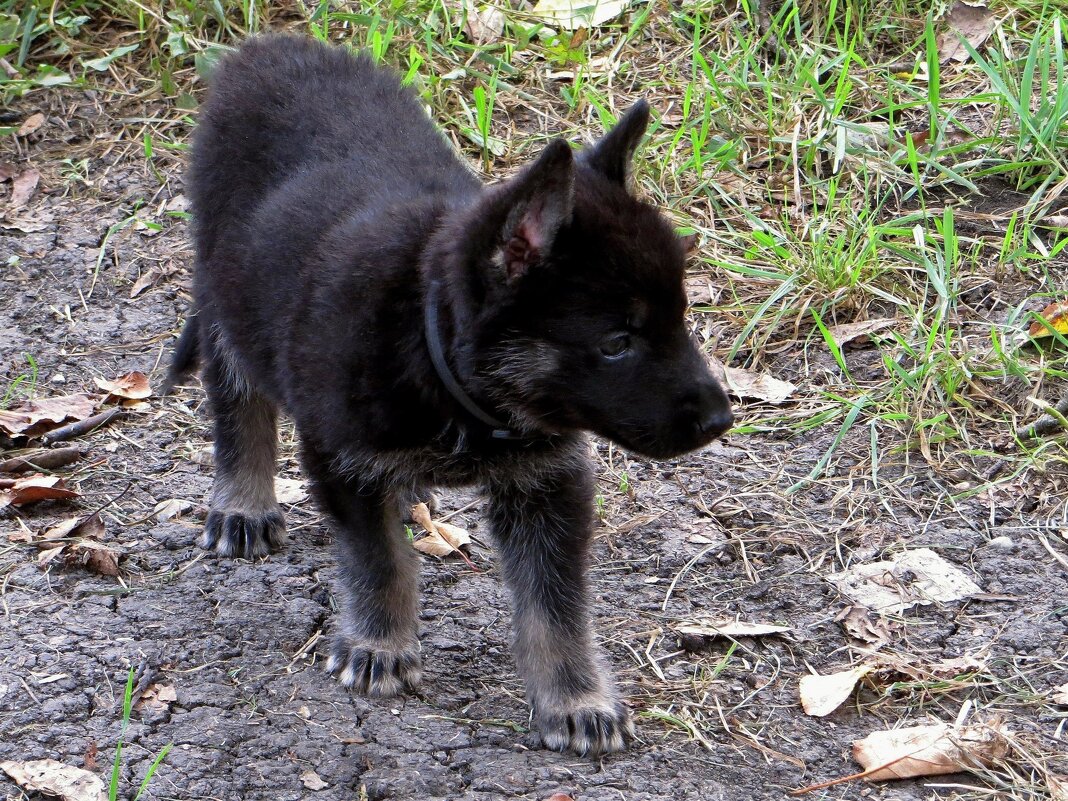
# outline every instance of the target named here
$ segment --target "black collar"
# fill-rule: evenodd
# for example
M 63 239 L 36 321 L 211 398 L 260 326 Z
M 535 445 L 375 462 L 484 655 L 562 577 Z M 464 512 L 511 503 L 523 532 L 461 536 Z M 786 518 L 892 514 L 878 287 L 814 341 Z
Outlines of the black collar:
M 532 438 L 518 432 L 485 411 L 465 392 L 448 365 L 441 340 L 438 322 L 438 305 L 440 282 L 436 280 L 430 280 L 424 306 L 424 331 L 431 359 L 436 372 L 449 393 L 468 413 L 491 429 L 491 436 L 496 439 L 513 440 L 527 440 Z

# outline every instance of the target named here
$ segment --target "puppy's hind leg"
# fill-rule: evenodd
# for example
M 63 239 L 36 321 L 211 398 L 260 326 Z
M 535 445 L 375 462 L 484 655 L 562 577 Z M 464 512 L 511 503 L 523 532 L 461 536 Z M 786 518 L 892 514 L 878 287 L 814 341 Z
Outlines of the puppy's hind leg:
M 274 489 L 277 449 L 277 409 L 268 399 L 253 389 L 222 352 L 216 347 L 211 349 L 204 370 L 204 379 L 214 416 L 215 439 L 214 446 L 216 472 L 210 510 L 200 545 L 222 555 L 252 558 L 264 556 L 285 543 L 285 523 Z

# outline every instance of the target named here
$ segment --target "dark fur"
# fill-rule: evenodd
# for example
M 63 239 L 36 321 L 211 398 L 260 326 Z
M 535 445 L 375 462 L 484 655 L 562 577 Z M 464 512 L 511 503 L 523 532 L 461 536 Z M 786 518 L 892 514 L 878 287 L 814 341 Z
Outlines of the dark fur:
M 589 623 L 585 568 L 590 539 L 593 483 L 583 430 L 595 431 L 639 453 L 666 458 L 705 444 L 732 424 L 729 403 L 684 327 L 684 244 L 654 208 L 636 201 L 625 189 L 628 167 L 649 116 L 640 103 L 598 145 L 577 155 L 559 140 L 517 177 L 487 189 L 460 160 L 411 95 L 367 58 L 305 40 L 275 36 L 253 39 L 220 65 L 195 138 L 189 183 L 195 218 L 197 307 L 179 344 L 172 373 L 177 379 L 199 354 L 215 418 L 217 477 L 203 543 L 225 555 L 259 556 L 283 544 L 284 526 L 273 492 L 277 412 L 293 417 L 301 439 L 303 463 L 337 536 L 343 592 L 342 619 L 328 666 L 347 684 L 373 695 L 392 695 L 418 682 L 416 557 L 403 536 L 399 508 L 405 500 L 433 485 L 483 484 L 489 492 L 492 528 L 515 605 L 515 654 L 543 739 L 550 748 L 599 753 L 621 748 L 631 732 L 630 720 L 594 645 Z M 451 396 L 431 363 L 423 324 L 425 295 L 432 280 L 441 284 L 440 334 L 452 373 L 481 407 L 522 434 L 518 439 L 498 439 Z

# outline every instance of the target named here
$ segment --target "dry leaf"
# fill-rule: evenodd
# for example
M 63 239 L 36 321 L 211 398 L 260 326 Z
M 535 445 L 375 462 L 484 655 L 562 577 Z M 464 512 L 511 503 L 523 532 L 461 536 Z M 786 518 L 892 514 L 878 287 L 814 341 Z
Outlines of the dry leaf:
M 23 762 L 10 761 L 0 762 L 0 768 L 12 778 L 23 790 L 40 793 L 58 798 L 62 801 L 104 801 L 106 796 L 102 780 L 88 771 L 81 768 L 73 767 L 52 759 L 43 759 Z
M 897 614 L 917 604 L 954 601 L 982 591 L 962 570 L 954 566 L 930 549 L 920 548 L 899 554 L 890 560 L 856 565 L 844 571 L 826 576 L 827 580 L 836 586 L 841 593 L 852 602 L 876 611 Z
M 82 524 L 84 518 L 78 517 L 73 517 L 66 519 L 44 531 L 38 543 L 40 548 L 40 542 L 49 542 L 68 537 L 76 528 Z
M 881 318 L 837 325 L 830 328 L 829 332 L 835 343 L 840 348 L 847 343 L 859 338 L 893 326 L 897 320 L 885 318 Z
M 308 492 L 306 483 L 299 479 L 292 479 L 276 477 L 274 481 L 274 485 L 277 501 L 281 504 L 293 505 L 298 504 L 306 500 L 308 496 Z
M 1065 683 L 1052 691 L 1050 699 L 1055 704 L 1068 706 L 1068 683 Z
M 109 380 L 94 376 L 94 381 L 98 387 L 106 393 L 109 400 L 117 398 L 122 399 L 140 400 L 151 396 L 152 392 L 148 377 L 138 371 L 133 371 L 122 375 L 113 380 Z
M 950 9 L 946 17 L 947 29 L 938 38 L 938 49 L 940 61 L 946 63 L 951 60 L 962 63 L 968 60 L 970 56 L 961 39 L 965 39 L 977 50 L 993 32 L 996 23 L 993 13 L 982 3 L 972 3 L 957 0 Z
M 482 44 L 496 42 L 503 32 L 505 21 L 504 13 L 497 7 L 493 5 L 484 5 L 480 8 L 473 0 L 461 0 L 461 8 L 465 18 L 464 28 L 465 32 L 472 41 Z
M 31 476 L 14 481 L 11 487 L 0 492 L 0 510 L 10 505 L 23 505 L 45 500 L 61 500 L 77 497 L 78 493 L 65 487 L 63 479 L 56 476 L 45 476 L 41 474 Z
M 1055 330 L 1062 335 L 1068 335 L 1068 301 L 1062 301 L 1049 304 L 1039 315 Z M 1029 336 L 1036 338 L 1053 337 L 1049 327 L 1039 320 L 1034 320 L 1028 330 Z
M 545 801 L 575 801 L 572 797 L 566 794 L 561 792 L 562 793 L 555 793 Z
M 988 765 L 1007 754 L 1009 746 L 1005 736 L 1006 731 L 1001 721 L 993 721 L 987 725 L 974 725 L 955 729 L 946 723 L 875 732 L 853 743 L 853 756 L 869 773 L 863 777 L 871 781 L 953 773 L 963 770 L 972 770 L 981 765 Z
M 95 407 L 95 402 L 87 394 L 71 395 L 31 400 L 12 410 L 0 410 L 0 429 L 12 436 L 35 437 L 69 420 L 76 421 L 84 419 L 91 415 Z
M 134 707 L 139 710 L 150 710 L 158 712 L 166 711 L 177 699 L 176 689 L 170 685 L 153 684 L 145 689 Z
M 141 274 L 132 286 L 129 295 L 130 298 L 134 298 L 155 284 L 163 274 L 161 270 L 155 267 L 152 267 Z
M 157 520 L 162 522 L 179 517 L 191 508 L 193 504 L 189 501 L 171 498 L 157 503 L 154 508 L 153 513 Z
M 713 284 L 709 275 L 699 275 L 689 277 L 685 279 L 685 287 L 687 299 L 687 303 L 690 305 L 712 304 L 718 292 Z
M 762 400 L 774 404 L 779 404 L 785 401 L 797 389 L 794 384 L 774 378 L 768 374 L 759 373 L 741 368 L 736 368 L 725 366 L 724 370 L 725 382 L 729 390 L 738 397 Z
M 711 618 L 700 618 L 675 626 L 676 631 L 683 635 L 713 638 L 722 637 L 762 636 L 786 633 L 790 631 L 792 627 L 780 625 L 757 623 L 735 620 L 723 620 Z
M 441 558 L 455 552 L 462 554 L 461 548 L 470 544 L 471 540 L 469 533 L 464 529 L 441 522 L 436 522 L 431 519 L 429 509 L 425 503 L 420 503 L 413 506 L 411 513 L 412 520 L 424 528 L 427 532 L 427 536 L 414 541 L 413 546 L 421 552 Z
M 826 675 L 806 675 L 801 677 L 799 691 L 802 707 L 807 715 L 825 717 L 839 707 L 851 694 L 857 682 L 874 668 L 870 665 L 862 665 L 855 668 Z
M 65 556 L 65 567 L 82 567 L 96 574 L 117 577 L 120 573 L 118 564 L 120 556 L 117 552 L 107 546 L 89 541 L 83 540 L 69 546 Z
M 848 634 L 855 639 L 872 644 L 875 650 L 890 641 L 891 633 L 889 625 L 883 618 L 879 617 L 874 618 L 870 615 L 869 610 L 862 606 L 847 607 L 837 619 L 842 622 Z
M 84 517 L 75 517 L 66 519 L 45 531 L 37 543 L 39 547 L 47 547 L 56 540 L 73 538 L 78 537 L 100 539 L 105 532 L 105 527 L 98 513 Z
M 27 205 L 32 198 L 37 188 L 40 178 L 40 174 L 35 168 L 24 171 L 14 178 L 10 202 L 10 208 L 16 210 Z
M 191 453 L 188 459 L 193 463 L 210 467 L 214 465 L 214 449 L 212 445 L 205 445 Z
M 1052 214 L 1046 216 L 1040 220 L 1037 224 L 1044 227 L 1062 229 L 1068 229 L 1068 214 Z M 3 176 L 0 176 L 1 181 Z
M 45 115 L 42 113 L 35 113 L 25 120 L 20 127 L 17 133 L 18 136 L 27 136 L 37 131 L 45 122 Z
M 329 786 L 315 771 L 309 769 L 300 774 L 300 779 L 303 785 L 308 789 L 315 791 L 323 789 Z
M 568 30 L 583 28 L 597 27 L 619 15 L 631 4 L 632 0 L 539 0 L 531 12 L 533 16 L 549 24 Z
M 16 166 L 10 162 L 0 162 L 0 183 L 10 180 L 18 171 Z
M 57 546 L 43 550 L 38 554 L 37 561 L 39 567 L 44 568 L 57 558 L 61 554 L 66 550 L 66 543 Z

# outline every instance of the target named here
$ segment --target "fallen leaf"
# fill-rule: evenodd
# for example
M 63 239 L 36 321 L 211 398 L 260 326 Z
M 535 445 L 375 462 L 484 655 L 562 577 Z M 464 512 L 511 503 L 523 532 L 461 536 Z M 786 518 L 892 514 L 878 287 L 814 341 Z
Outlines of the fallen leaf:
M 879 318 L 833 326 L 828 330 L 835 343 L 839 348 L 852 341 L 895 325 L 896 319 Z
M 918 666 L 919 671 L 938 678 L 951 679 L 963 675 L 978 672 L 986 667 L 986 659 L 978 659 L 974 656 L 966 654 L 960 657 L 943 659 L 932 663 Z
M 91 771 L 96 769 L 97 765 L 98 746 L 95 741 L 89 741 L 83 756 L 83 765 L 85 769 Z
M 674 627 L 679 634 L 712 638 L 719 637 L 765 636 L 789 632 L 792 627 L 774 624 L 755 623 L 737 620 L 723 620 L 712 618 L 700 618 Z
M 973 725 L 957 729 L 945 723 L 874 732 L 863 739 L 853 742 L 853 757 L 868 772 L 863 778 L 868 781 L 874 781 L 953 773 L 989 765 L 994 761 L 1005 756 L 1009 749 L 1004 726 L 999 720 L 985 725 Z
M 293 505 L 298 504 L 307 499 L 308 495 L 308 491 L 306 483 L 302 480 L 276 477 L 274 481 L 275 492 L 277 501 L 281 504 Z
M 91 415 L 95 407 L 94 400 L 84 393 L 57 397 L 31 400 L 12 410 L 0 410 L 0 429 L 12 436 L 35 437 L 69 420 L 75 421 L 84 419 Z
M 45 530 L 41 535 L 39 542 L 49 542 L 68 537 L 74 529 L 78 527 L 83 522 L 83 518 L 79 517 L 72 517 L 66 519 L 55 525 Z
M 104 545 L 87 541 L 81 541 L 69 547 L 65 557 L 65 567 L 82 567 L 91 572 L 101 575 L 116 577 L 120 574 L 118 562 L 120 557 L 119 553 Z
M 811 716 L 826 716 L 839 707 L 851 694 L 857 682 L 874 668 L 870 665 L 862 665 L 855 668 L 826 675 L 806 675 L 801 677 L 799 689 L 801 703 L 805 713 Z
M 1029 336 L 1036 338 L 1053 337 L 1050 327 L 1062 335 L 1068 335 L 1068 301 L 1062 301 L 1049 304 L 1040 314 L 1049 327 L 1040 320 L 1033 321 L 1028 330 Z
M 53 561 L 66 550 L 67 545 L 65 543 L 58 546 L 46 549 L 39 552 L 37 559 L 38 566 L 44 568 Z
M 46 544 L 62 539 L 84 537 L 99 539 L 105 532 L 105 527 L 98 513 L 84 517 L 75 517 L 66 519 L 45 531 L 38 542 L 39 547 L 43 547 L 42 543 Z
M 210 467 L 214 465 L 214 449 L 212 445 L 205 445 L 190 454 L 189 459 L 192 463 Z
M 45 500 L 62 500 L 77 497 L 78 493 L 65 487 L 63 479 L 57 476 L 45 476 L 41 474 L 37 474 L 28 477 L 15 480 L 11 487 L 0 491 L 0 509 L 13 505 L 23 505 Z
M 947 29 L 938 38 L 938 50 L 940 61 L 946 63 L 951 60 L 962 64 L 970 58 L 969 53 L 962 42 L 962 38 L 977 50 L 993 32 L 996 22 L 993 13 L 982 3 L 974 3 L 957 0 L 950 9 L 946 17 Z
M 762 400 L 774 404 L 782 403 L 796 390 L 796 386 L 790 382 L 777 379 L 765 373 L 759 373 L 741 368 L 736 368 L 724 366 L 724 376 L 728 389 L 739 398 L 746 398 Z
M 94 381 L 98 387 L 106 393 L 108 399 L 125 399 L 140 400 L 151 396 L 152 392 L 148 377 L 138 371 L 133 371 L 122 375 L 113 380 L 109 380 L 94 376 Z
M 12 778 L 23 790 L 42 793 L 58 798 L 62 801 L 104 801 L 106 796 L 102 779 L 84 769 L 70 766 L 53 759 L 42 759 L 23 762 L 9 761 L 0 762 L 0 768 Z
M 1068 214 L 1051 214 L 1041 219 L 1037 224 L 1044 227 L 1062 229 L 1068 229 Z M 1 174 L 0 180 L 3 180 Z
M 189 501 L 173 498 L 157 503 L 154 508 L 153 513 L 157 520 L 161 522 L 173 519 L 181 516 L 184 512 L 189 510 L 193 504 Z
M 16 175 L 18 171 L 16 166 L 10 162 L 0 162 L 0 183 L 7 181 Z
M 412 506 L 411 519 L 427 530 L 427 536 L 413 541 L 413 547 L 421 552 L 441 558 L 455 552 L 462 554 L 461 548 L 469 545 L 471 541 L 470 534 L 464 529 L 441 522 L 436 522 L 431 519 L 429 509 L 425 503 L 420 503 Z
M 706 275 L 699 275 L 685 278 L 685 288 L 688 305 L 692 305 L 710 304 L 713 302 L 714 290 L 710 277 Z
M 890 627 L 886 620 L 880 617 L 872 617 L 869 610 L 862 606 L 850 606 L 837 619 L 842 622 L 847 633 L 855 639 L 872 644 L 875 650 L 890 641 L 891 634 Z
M 45 123 L 45 116 L 42 112 L 33 114 L 24 121 L 17 132 L 17 136 L 27 136 L 37 131 Z
M 18 209 L 27 205 L 34 195 L 40 179 L 40 174 L 35 168 L 24 171 L 13 179 L 12 191 L 9 205 L 11 209 Z
M 329 786 L 315 771 L 309 769 L 300 774 L 300 779 L 303 785 L 308 789 L 315 791 L 323 789 Z
M 461 9 L 465 17 L 464 24 L 464 31 L 472 41 L 482 44 L 496 42 L 503 32 L 505 21 L 504 13 L 497 7 L 493 5 L 484 5 L 480 8 L 473 0 L 460 0 Z
M 152 267 L 141 274 L 132 286 L 129 295 L 130 298 L 134 298 L 155 284 L 163 274 L 158 268 Z
M 1068 706 L 1068 683 L 1065 683 L 1052 691 L 1050 699 L 1055 704 Z
M 170 685 L 151 684 L 144 691 L 134 707 L 139 710 L 151 710 L 157 712 L 166 711 L 177 699 L 176 689 Z
M 545 801 L 575 801 L 572 797 L 564 793 L 555 793 Z
M 547 23 L 568 30 L 600 26 L 619 15 L 631 4 L 632 0 L 539 0 L 531 12 L 532 16 Z
M 855 565 L 847 570 L 824 577 L 831 583 L 850 601 L 876 611 L 897 614 L 917 604 L 942 603 L 954 601 L 982 591 L 962 570 L 954 566 L 930 549 L 921 548 L 900 553 L 890 560 Z

